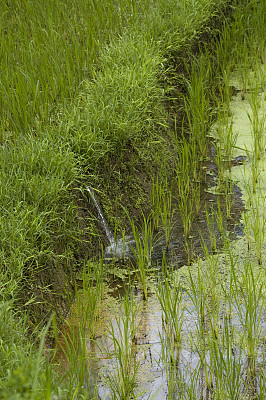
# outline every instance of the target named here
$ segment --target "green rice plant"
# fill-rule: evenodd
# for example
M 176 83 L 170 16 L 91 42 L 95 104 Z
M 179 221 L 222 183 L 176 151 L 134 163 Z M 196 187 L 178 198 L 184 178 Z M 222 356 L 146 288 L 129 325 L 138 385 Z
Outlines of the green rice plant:
M 244 264 L 244 269 L 241 281 L 237 278 L 236 271 L 232 268 L 233 290 L 232 292 L 238 316 L 243 329 L 242 340 L 246 350 L 247 356 L 250 360 L 250 373 L 254 378 L 256 371 L 256 366 L 259 344 L 261 340 L 261 330 L 260 323 L 261 321 L 262 307 L 263 285 L 260 280 L 261 272 L 255 277 L 252 264 L 247 261 Z
M 254 157 L 251 163 L 251 182 L 253 194 L 254 196 L 257 192 L 257 187 L 260 179 L 261 171 L 260 167 L 258 163 Z
M 99 262 L 88 261 L 87 267 L 83 269 L 82 280 L 82 290 L 76 291 L 76 300 L 77 310 L 79 317 L 79 321 L 82 328 L 86 333 L 92 340 L 95 336 L 95 327 L 99 318 L 102 305 L 102 302 L 104 298 L 104 291 L 105 287 L 104 280 L 104 267 L 102 259 L 100 259 Z
M 259 265 L 262 265 L 263 259 L 263 252 L 265 244 L 265 234 L 266 218 L 264 210 L 265 199 L 258 193 L 254 195 L 253 191 L 249 182 L 245 187 L 248 197 L 248 202 L 249 210 L 244 213 L 245 229 L 247 240 L 248 249 L 249 253 L 253 248 Z
M 182 307 L 182 300 L 183 294 L 180 282 L 175 280 L 173 286 L 171 284 L 173 277 L 167 273 L 167 262 L 164 256 L 162 264 L 162 268 L 164 276 L 163 280 L 161 279 L 158 281 L 156 291 L 157 297 L 160 303 L 163 314 L 163 325 L 165 334 L 169 339 L 177 351 L 181 345 L 181 334 L 183 322 L 183 318 L 184 310 L 180 307 Z
M 49 399 L 60 392 L 61 388 L 53 377 L 50 376 L 51 369 L 48 358 L 44 357 L 45 342 L 47 338 L 47 334 L 51 324 L 52 316 L 47 326 L 40 330 L 38 338 L 32 336 L 29 331 L 28 317 L 14 312 L 14 307 L 11 302 L 3 302 L 2 300 L 0 310 L 1 322 L 0 335 L 1 339 L 0 360 L 0 396 L 2 400 L 15 399 L 30 399 L 34 400 Z
M 224 194 L 226 209 L 226 216 L 229 221 L 231 217 L 231 211 L 233 203 L 232 202 L 232 191 L 233 183 L 229 176 L 227 176 L 224 183 Z
M 216 201 L 217 205 L 217 209 L 215 213 L 215 217 L 218 227 L 221 239 L 222 238 L 224 238 L 226 233 L 225 230 L 223 218 L 224 218 L 223 213 L 221 207 L 220 196 L 217 196 Z
M 119 153 L 129 145 L 137 146 L 143 139 L 144 132 L 151 134 L 157 126 L 166 127 L 165 116 L 162 103 L 163 91 L 158 82 L 158 76 L 163 75 L 163 59 L 158 47 L 147 41 L 146 37 L 142 34 L 129 33 L 125 35 L 118 41 L 114 39 L 100 56 L 99 61 L 102 67 L 100 71 L 95 71 L 94 81 L 85 80 L 78 101 L 70 115 L 68 126 L 69 138 L 73 144 L 75 151 L 82 154 L 86 158 L 86 162 L 93 166 L 94 160 L 98 162 L 100 156 L 103 160 L 107 152 Z
M 181 192 L 181 194 L 179 197 L 178 202 L 179 210 L 183 224 L 185 238 L 188 238 L 190 235 L 192 225 L 193 217 L 193 211 L 192 202 L 189 196 L 190 195 L 189 193 Z
M 64 359 L 66 360 L 67 366 L 61 378 L 62 382 L 67 382 L 67 388 L 68 392 L 73 394 L 73 400 L 77 394 L 82 392 L 84 387 L 91 391 L 90 392 L 95 394 L 96 387 L 91 387 L 92 379 L 90 368 L 91 364 L 87 345 L 88 339 L 93 340 L 95 336 L 97 322 L 99 321 L 101 311 L 103 307 L 104 288 L 103 275 L 103 264 L 101 260 L 98 264 L 89 262 L 87 266 L 83 268 L 82 279 L 82 289 L 76 288 L 76 299 L 71 311 L 70 315 L 59 335 L 57 332 L 57 325 L 54 328 L 56 339 L 56 345 L 61 352 Z
M 162 223 L 164 230 L 165 238 L 166 250 L 169 250 L 168 249 L 170 238 L 172 227 L 173 215 L 172 200 L 172 196 L 171 189 L 167 187 L 166 186 L 165 192 L 162 198 L 162 201 L 160 213 Z
M 194 59 L 189 74 L 189 79 L 186 81 L 187 85 L 188 96 L 184 99 L 186 116 L 188 121 L 191 143 L 196 143 L 196 151 L 200 153 L 200 157 L 205 158 L 207 147 L 207 133 L 212 121 L 212 117 L 209 92 L 210 90 L 211 70 L 210 55 L 201 53 L 199 57 Z M 196 156 L 197 152 L 194 152 L 194 156 Z
M 248 88 L 248 75 L 250 67 L 250 56 L 248 48 L 249 47 L 247 38 L 244 35 L 244 42 L 242 47 L 241 45 L 241 57 L 240 55 L 241 61 L 239 71 L 238 71 L 240 75 L 241 93 L 241 97 L 244 101 L 247 90 Z
M 237 138 L 237 134 L 233 128 L 233 119 L 228 117 L 224 118 L 220 118 L 218 115 L 219 121 L 217 127 L 217 139 L 218 139 L 215 143 L 216 153 L 215 160 L 218 168 L 219 180 L 218 187 L 222 189 L 228 173 L 230 177 L 231 169 L 231 163 L 233 156 L 233 150 L 236 143 Z M 225 172 L 229 169 L 229 173 Z
M 80 172 L 78 163 L 69 147 L 50 140 L 47 133 L 47 138 L 39 139 L 28 136 L 17 140 L 17 145 L 3 145 L 0 149 L 1 156 L 0 177 L 2 187 L 0 195 L 1 215 L 0 224 L 1 242 L 0 261 L 4 272 L 4 276 L 8 289 L 7 296 L 18 297 L 17 307 L 24 308 L 30 315 L 31 322 L 45 325 L 52 311 L 56 311 L 59 315 L 67 302 L 67 294 L 74 293 L 70 283 L 74 276 L 75 254 L 80 248 L 81 231 L 78 220 L 76 199 L 72 189 Z
M 167 263 L 165 255 L 162 262 L 162 272 L 163 276 L 159 278 L 156 287 L 156 294 L 161 306 L 162 314 L 162 321 L 163 333 L 159 332 L 162 349 L 161 359 L 162 359 L 166 373 L 168 386 L 168 395 L 169 399 L 175 399 L 178 393 L 180 397 L 183 390 L 181 371 L 179 369 L 179 360 L 181 347 L 183 318 L 184 311 L 182 308 L 182 300 L 183 294 L 180 282 L 174 279 L 173 274 L 167 271 Z
M 211 247 L 211 251 L 216 252 L 217 248 L 217 243 L 215 231 L 215 222 L 216 224 L 215 217 L 215 213 L 213 209 L 213 207 L 210 211 L 206 205 L 206 219 L 208 230 L 208 238 L 210 242 Z M 202 244 L 205 254 L 208 255 L 208 250 L 206 245 L 203 240 L 203 242 Z
M 153 227 L 156 233 L 159 229 L 160 217 L 161 213 L 163 194 L 163 188 L 159 181 L 159 179 L 157 176 L 156 181 L 156 183 L 153 177 L 152 183 L 152 187 L 150 192 L 150 196 L 152 211 L 152 215 Z
M 230 101 L 231 103 L 232 93 L 232 89 L 230 85 L 230 63 L 231 62 L 227 61 L 227 65 L 223 67 L 221 67 L 221 62 L 222 64 L 221 58 L 228 57 L 224 54 L 221 55 L 217 49 L 216 50 L 216 56 L 218 60 L 217 63 L 219 67 L 220 65 L 221 71 L 221 83 L 218 84 L 218 88 L 219 94 L 217 99 L 218 115 L 218 119 L 217 117 L 218 123 L 221 118 L 220 113 L 226 113 L 225 115 L 226 121 L 231 116 Z M 231 32 L 228 28 L 226 33 Z M 228 43 L 223 43 L 224 46 L 228 45 Z M 230 52 L 232 57 L 232 49 L 230 49 L 231 51 Z
M 201 207 L 200 188 L 200 178 L 198 170 L 198 164 L 193 155 L 193 150 L 191 144 L 184 139 L 182 143 L 176 138 L 176 145 L 178 156 L 175 169 L 175 174 L 178 194 L 177 196 L 178 210 L 180 213 L 183 224 L 185 238 L 187 239 L 190 235 L 193 220 L 197 215 Z
M 265 398 L 266 390 L 266 386 L 265 369 L 265 357 L 263 354 L 263 360 L 262 367 L 260 371 L 259 378 L 260 376 L 259 383 L 259 399 L 262 400 Z
M 205 334 L 207 330 L 207 304 L 208 294 L 206 286 L 207 283 L 203 277 L 203 273 L 198 265 L 196 267 L 196 271 L 192 272 L 190 266 L 189 269 L 188 282 L 190 289 L 186 289 L 186 292 L 193 306 L 193 310 L 190 308 L 187 309 L 188 313 L 195 312 L 197 320 L 197 333 L 198 335 L 199 345 L 196 347 L 203 366 L 205 358 L 207 349 L 206 344 L 206 339 Z
M 179 209 L 183 223 L 185 238 L 189 237 L 192 225 L 193 219 L 198 215 L 200 208 L 201 204 L 200 191 L 200 182 L 196 182 L 191 185 L 189 193 L 180 192 L 178 201 Z
M 135 247 L 132 247 L 132 250 L 135 256 L 136 262 L 136 272 L 143 294 L 144 301 L 148 296 L 148 272 L 151 265 L 151 255 L 152 251 L 153 239 L 152 222 L 150 216 L 146 218 L 143 214 L 143 223 L 141 229 L 139 230 L 132 220 L 130 221 L 133 234 L 135 242 Z
M 215 398 L 220 399 L 226 399 L 239 400 L 241 393 L 243 384 L 242 377 L 242 356 L 241 352 L 236 356 L 233 351 L 234 347 L 234 329 L 229 324 L 225 318 L 222 331 L 222 338 L 221 343 L 218 339 L 215 328 L 211 325 L 209 333 L 207 334 L 209 351 L 210 362 L 209 367 L 211 376 L 212 374 L 211 385 L 212 389 L 215 394 Z
M 159 333 L 161 345 L 161 361 L 163 362 L 164 368 L 166 375 L 168 390 L 168 399 L 174 400 L 179 395 L 178 399 L 180 397 L 179 388 L 181 381 L 179 374 L 180 374 L 179 367 L 179 359 L 180 353 L 176 349 L 171 338 L 167 335 L 164 337 L 160 331 Z
M 250 212 L 249 218 L 251 218 L 252 224 L 252 229 L 254 240 L 255 248 L 255 252 L 257 259 L 258 264 L 262 266 L 263 260 L 263 254 L 265 246 L 265 236 L 266 218 L 264 210 L 264 205 L 265 203 L 263 198 L 257 198 L 257 203 L 256 201 L 255 206 Z
M 265 122 L 266 116 L 262 109 L 261 99 L 259 95 L 259 91 L 262 86 L 255 81 L 255 85 L 252 87 L 251 92 L 250 102 L 251 108 L 252 113 L 247 113 L 251 124 L 251 128 L 253 140 L 253 153 L 254 163 L 260 160 L 265 149 L 265 140 L 264 136 Z
M 216 154 L 215 155 L 215 162 L 218 168 L 218 190 L 221 190 L 223 187 L 226 174 L 226 167 L 224 162 L 224 158 L 222 150 L 222 148 L 220 140 L 217 140 L 215 143 Z M 220 137 L 220 132 L 219 135 Z
M 232 119 L 226 121 L 225 124 L 225 134 L 223 138 L 223 146 L 226 160 L 228 161 L 229 165 L 229 173 L 231 173 L 231 163 L 233 156 L 233 152 L 236 144 L 238 133 L 233 128 L 233 119 L 231 118 Z
M 238 256 L 237 256 L 227 249 L 225 250 L 226 254 L 225 261 L 225 274 L 226 278 L 220 281 L 222 295 L 224 300 L 224 318 L 228 319 L 229 324 L 233 324 L 232 323 L 234 304 L 234 292 L 235 288 L 234 283 L 234 278 L 236 274 L 237 266 L 239 262 Z M 228 248 L 229 243 L 224 246 Z M 227 243 L 228 239 L 227 237 Z
M 176 164 L 175 171 L 177 179 L 178 189 L 179 191 L 183 190 L 184 192 L 188 192 L 190 188 L 191 182 L 194 176 L 194 174 L 190 172 L 195 170 L 198 165 L 194 163 L 191 145 L 185 139 L 185 138 L 181 141 L 175 137 L 177 154 L 178 158 Z M 194 168 L 194 164 L 196 165 Z
M 116 315 L 115 319 L 117 330 L 114 328 L 114 324 L 112 322 L 108 330 L 108 336 L 112 341 L 114 348 L 114 355 L 107 350 L 107 354 L 112 357 L 115 357 L 114 362 L 108 373 L 106 378 L 107 384 L 111 392 L 111 398 L 115 400 L 118 399 L 136 399 L 137 397 L 135 393 L 136 376 L 139 369 L 140 363 L 136 358 L 134 343 L 137 327 L 137 317 L 139 310 L 138 304 L 134 298 L 132 289 L 131 291 L 124 296 L 122 305 L 123 311 L 123 315 Z

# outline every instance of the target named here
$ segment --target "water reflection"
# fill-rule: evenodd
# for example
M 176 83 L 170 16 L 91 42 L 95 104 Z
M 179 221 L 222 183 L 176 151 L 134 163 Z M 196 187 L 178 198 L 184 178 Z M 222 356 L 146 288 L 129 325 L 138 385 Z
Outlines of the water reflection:
M 200 323 L 196 308 L 185 298 L 184 322 L 182 326 L 182 345 L 176 355 L 174 370 L 171 371 L 169 361 L 166 365 L 163 355 L 167 345 L 167 333 L 164 329 L 163 318 L 163 313 L 156 295 L 150 295 L 147 300 L 143 301 L 141 294 L 135 289 L 134 294 L 134 302 L 138 311 L 136 315 L 136 330 L 134 336 L 130 337 L 131 355 L 133 361 L 138 365 L 134 388 L 136 397 L 145 400 L 152 398 L 160 400 L 169 399 L 169 392 L 173 398 L 185 398 L 192 392 L 195 399 L 213 399 L 218 389 L 225 393 L 232 393 L 244 395 L 251 399 L 258 398 L 258 393 L 262 393 L 263 378 L 266 366 L 265 359 L 265 341 L 259 346 L 256 361 L 247 356 L 245 350 L 240 343 L 232 343 L 229 350 L 223 342 L 223 335 L 226 330 L 225 323 L 229 328 L 229 336 L 241 336 L 243 329 L 236 313 L 236 308 L 232 310 L 231 318 L 229 322 L 223 307 L 221 309 L 220 321 L 221 337 L 217 343 L 216 354 L 208 342 L 208 332 L 210 328 L 210 322 L 206 322 L 205 347 L 200 347 L 199 332 Z M 116 353 L 117 349 L 114 344 L 114 337 L 121 343 L 125 342 L 123 323 L 125 315 L 122 301 L 117 309 L 117 304 L 112 311 L 110 306 L 102 324 L 94 339 L 87 338 L 86 342 L 87 362 L 87 370 L 84 380 L 84 386 L 92 396 L 96 388 L 98 393 L 98 399 L 113 399 L 110 389 L 110 377 L 116 378 L 116 372 L 119 367 L 119 361 Z M 171 393 L 169 378 L 169 373 L 174 373 L 176 378 L 175 387 Z M 69 323 L 62 328 L 65 338 L 69 332 Z M 261 336 L 266 335 L 266 323 L 263 319 Z M 76 325 L 71 333 L 78 336 L 80 334 Z M 62 368 L 67 368 L 67 362 L 65 358 Z M 217 377 L 214 372 L 218 370 L 222 377 Z M 229 387 L 232 378 L 236 379 Z M 63 347 L 63 339 L 60 343 Z M 222 388 L 220 382 L 224 382 Z

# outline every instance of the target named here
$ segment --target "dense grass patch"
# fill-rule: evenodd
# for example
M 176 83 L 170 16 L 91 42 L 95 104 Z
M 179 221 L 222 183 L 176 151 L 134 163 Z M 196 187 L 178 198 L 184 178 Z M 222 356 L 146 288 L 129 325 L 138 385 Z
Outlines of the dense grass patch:
M 164 122 L 162 102 L 163 98 L 163 90 L 158 84 L 158 78 L 162 72 L 162 57 L 157 47 L 145 40 L 145 37 L 136 37 L 132 34 L 112 42 L 99 58 L 100 68 L 95 74 L 95 79 L 84 82 L 82 92 L 72 113 L 73 121 L 69 128 L 71 132 L 75 151 L 86 157 L 86 164 L 90 165 L 102 157 L 106 157 L 106 152 L 119 153 L 130 142 L 134 144 L 142 139 L 146 140 L 155 127 Z
M 227 1 L 165 1 L 146 2 L 124 1 L 100 3 L 96 1 L 58 2 L 3 2 L 1 39 L 0 134 L 2 145 L 0 152 L 0 195 L 1 217 L 0 221 L 1 249 L 0 257 L 3 300 L 15 299 L 17 305 L 27 303 L 38 321 L 47 322 L 51 310 L 64 303 L 74 281 L 74 272 L 81 264 L 78 253 L 82 243 L 92 247 L 91 237 L 97 229 L 87 218 L 80 220 L 78 198 L 76 188 L 105 181 L 100 175 L 112 158 L 118 167 L 127 153 L 134 154 L 127 176 L 133 179 L 140 161 L 142 168 L 162 166 L 162 170 L 167 168 L 169 151 L 156 144 L 166 143 L 169 121 L 169 103 L 176 104 L 178 88 L 172 90 L 176 80 L 171 80 L 178 69 L 183 67 L 184 58 L 190 60 L 199 38 L 216 36 L 218 26 L 231 2 Z M 62 398 L 78 398 L 78 389 L 63 393 L 49 381 L 49 368 L 45 377 L 38 369 L 34 374 L 34 362 L 41 367 L 41 360 L 23 338 L 27 331 L 19 316 L 14 314 L 13 303 L 4 303 L 0 313 L 4 322 L 1 333 L 2 347 L 1 376 L 2 394 L 7 398 L 13 390 L 13 399 L 37 397 L 51 399 L 54 391 Z M 136 195 L 145 191 L 135 181 L 128 199 L 134 198 L 133 208 L 137 204 Z M 112 196 L 125 187 L 122 176 Z M 115 215 L 115 206 L 109 208 L 110 216 Z M 106 188 L 100 186 L 105 197 L 109 197 Z M 233 38 L 239 33 L 236 23 Z M 250 12 L 257 7 L 253 1 Z M 15 383 L 13 370 L 18 378 Z M 211 25 L 216 20 L 217 28 Z M 12 332 L 10 341 L 7 332 Z M 25 354 L 29 356 L 25 363 Z
M 133 23 L 137 13 L 144 12 L 149 9 L 150 1 L 148 0 L 139 4 L 135 1 L 80 1 L 74 5 L 72 1 L 55 1 L 21 2 L 1 0 L 1 50 L 0 54 L 1 70 L 0 99 L 1 103 L 1 141 L 21 131 L 30 131 L 33 127 L 40 130 L 45 125 L 49 125 L 59 106 L 65 107 L 73 99 L 81 81 L 91 75 L 92 67 L 96 62 L 101 48 L 114 34 L 121 33 L 124 26 Z

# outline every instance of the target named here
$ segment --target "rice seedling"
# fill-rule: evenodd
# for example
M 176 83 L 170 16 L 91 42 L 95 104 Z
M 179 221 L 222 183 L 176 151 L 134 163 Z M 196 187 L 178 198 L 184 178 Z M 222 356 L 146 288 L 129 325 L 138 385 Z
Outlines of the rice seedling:
M 160 212 L 161 219 L 164 230 L 166 249 L 167 250 L 168 250 L 170 239 L 171 232 L 172 228 L 173 216 L 172 197 L 172 193 L 170 188 L 166 187 L 165 192 L 162 198 L 162 202 Z
M 110 354 L 107 348 L 107 354 L 113 358 L 113 364 L 109 370 L 106 377 L 107 384 L 110 390 L 112 399 L 133 399 L 137 398 L 135 391 L 136 376 L 140 365 L 136 358 L 134 344 L 134 340 L 137 328 L 137 317 L 139 310 L 138 304 L 134 298 L 132 290 L 123 297 L 122 310 L 123 314 L 115 316 L 116 329 L 112 321 L 108 330 L 108 335 L 112 342 L 114 347 L 114 354 Z
M 190 190 L 186 192 L 182 187 L 179 189 L 178 204 L 178 209 L 180 213 L 183 224 L 185 238 L 188 239 L 190 235 L 191 231 L 192 223 L 194 219 L 198 214 L 201 205 L 200 192 L 200 182 L 194 182 L 196 183 L 191 182 L 189 189 Z
M 199 266 L 197 266 L 196 276 L 194 277 L 190 269 L 188 271 L 188 281 L 191 288 L 190 290 L 186 290 L 187 294 L 193 305 L 193 310 L 187 309 L 188 313 L 195 312 L 197 320 L 197 332 L 199 340 L 199 348 L 198 350 L 201 361 L 203 364 L 207 349 L 206 343 L 206 339 L 205 335 L 207 328 L 207 320 L 206 322 L 207 314 L 207 305 L 208 293 L 206 287 L 206 282 L 203 278 L 203 272 L 201 271 Z
M 156 294 L 161 306 L 162 314 L 162 320 L 163 332 L 159 334 L 162 348 L 161 358 L 167 375 L 168 391 L 168 395 L 169 399 L 174 399 L 179 392 L 179 396 L 183 390 L 182 379 L 179 368 L 179 362 L 181 343 L 182 338 L 181 334 L 182 330 L 183 320 L 182 298 L 183 294 L 180 282 L 175 281 L 172 274 L 167 271 L 167 264 L 165 256 L 162 262 L 162 270 L 163 276 L 159 278 L 156 288 Z
M 179 281 L 175 281 L 173 286 L 169 283 L 173 281 L 173 276 L 167 272 L 167 263 L 165 257 L 162 263 L 162 267 L 164 279 L 160 279 L 157 284 L 157 296 L 160 303 L 163 314 L 162 316 L 163 320 L 163 325 L 165 333 L 174 346 L 177 351 L 181 344 L 181 335 L 183 320 L 183 315 L 184 311 L 181 307 L 183 295 L 181 285 Z
M 224 238 L 225 234 L 226 234 L 224 225 L 224 221 L 223 220 L 224 216 L 222 212 L 221 207 L 220 196 L 217 196 L 216 202 L 217 204 L 217 209 L 215 213 L 215 215 L 216 223 L 217 223 L 220 235 L 220 237 Z
M 187 89 L 188 95 L 185 100 L 185 110 L 188 121 L 191 143 L 195 143 L 197 151 L 192 153 L 195 157 L 198 152 L 203 159 L 206 155 L 207 145 L 207 132 L 211 124 L 212 118 L 209 93 L 207 94 L 210 89 L 211 70 L 210 57 L 208 54 L 201 54 L 197 60 L 196 58 L 192 64 L 191 70 L 187 84 Z
M 56 337 L 57 346 L 62 355 L 61 363 L 64 364 L 65 359 L 66 364 L 65 371 L 62 366 L 62 382 L 66 381 L 69 393 L 74 391 L 73 398 L 85 389 L 88 392 L 95 395 L 96 388 L 92 376 L 90 357 L 87 344 L 89 339 L 94 340 L 97 323 L 100 319 L 101 311 L 103 307 L 104 288 L 103 273 L 103 265 L 102 261 L 98 264 L 89 262 L 87 266 L 83 268 L 82 279 L 82 289 L 76 288 L 76 294 L 75 307 L 72 306 L 72 311 L 60 334 L 57 333 L 58 328 L 55 324 L 54 330 Z
M 179 212 L 180 212 L 183 224 L 185 238 L 189 238 L 191 230 L 193 217 L 193 211 L 192 202 L 190 198 L 190 193 L 181 192 L 181 196 L 179 198 Z
M 136 272 L 139 283 L 143 292 L 143 298 L 147 300 L 148 294 L 148 272 L 151 265 L 151 256 L 153 241 L 153 237 L 152 224 L 150 216 L 146 218 L 143 214 L 143 223 L 142 228 L 140 231 L 131 219 L 131 226 L 135 242 L 135 247 L 132 247 L 132 250 L 135 256 L 136 262 Z
M 222 342 L 219 341 L 215 330 L 211 327 L 210 333 L 207 335 L 210 354 L 210 361 L 209 368 L 212 376 L 211 383 L 212 390 L 215 394 L 215 398 L 220 399 L 230 398 L 236 400 L 240 398 L 243 384 L 242 379 L 242 356 L 241 352 L 236 356 L 234 353 L 234 332 L 233 328 L 229 324 L 225 318 L 222 331 Z
M 247 356 L 251 361 L 250 368 L 251 376 L 255 376 L 257 358 L 258 346 L 260 342 L 260 335 L 261 331 L 260 324 L 262 309 L 262 284 L 260 281 L 260 273 L 255 277 L 253 267 L 250 262 L 246 261 L 244 265 L 244 269 L 242 277 L 242 282 L 239 282 L 234 269 L 231 269 L 233 281 L 233 291 L 232 291 L 234 302 L 238 315 L 238 317 L 243 328 L 242 339 L 246 350 Z
M 265 244 L 265 227 L 266 221 L 264 209 L 265 200 L 260 192 L 254 194 L 253 179 L 253 172 L 251 172 L 252 178 L 251 182 L 246 183 L 245 188 L 247 195 L 248 199 L 247 203 L 250 209 L 244 213 L 245 229 L 247 241 L 248 249 L 249 252 L 253 251 L 255 253 L 259 265 L 262 265 L 263 259 L 263 251 Z
M 225 184 L 224 194 L 226 207 L 226 216 L 229 221 L 231 217 L 232 199 L 232 191 L 233 183 L 230 177 L 226 177 Z
M 155 232 L 158 232 L 159 228 L 160 219 L 162 203 L 163 193 L 163 188 L 159 181 L 158 176 L 155 183 L 155 181 L 153 178 L 151 192 L 150 194 L 152 210 L 152 215 L 153 227 Z
M 163 363 L 167 378 L 168 396 L 169 399 L 174 400 L 179 395 L 180 395 L 179 391 L 180 383 L 181 383 L 179 367 L 179 354 L 176 349 L 173 345 L 171 338 L 166 335 L 165 338 L 160 332 L 161 348 L 161 360 Z M 181 398 L 183 397 L 178 397 Z
M 227 176 L 230 178 L 231 170 L 231 163 L 233 156 L 233 150 L 235 146 L 237 138 L 237 134 L 233 128 L 233 118 L 219 118 L 218 116 L 219 120 L 217 124 L 217 139 L 219 139 L 215 142 L 216 154 L 215 159 L 218 169 L 218 178 L 219 176 L 218 188 L 222 189 L 223 187 Z
M 263 258 L 263 253 L 265 246 L 265 235 L 266 219 L 265 212 L 260 210 L 264 210 L 264 203 L 265 205 L 264 199 L 259 198 L 255 204 L 255 207 L 250 211 L 249 218 L 251 218 L 252 224 L 252 229 L 254 240 L 255 248 L 255 252 L 257 259 L 258 264 L 262 266 Z
M 211 250 L 212 252 L 216 252 L 217 248 L 217 238 L 215 232 L 216 221 L 215 218 L 215 213 L 212 206 L 212 208 L 213 209 L 209 210 L 206 205 L 206 219 L 208 230 L 208 238 L 210 242 Z M 202 243 L 205 253 L 208 254 L 208 253 L 207 247 L 204 242 Z
M 251 125 L 251 129 L 253 138 L 253 152 L 254 164 L 260 160 L 265 149 L 265 140 L 264 136 L 265 120 L 266 117 L 264 112 L 261 108 L 261 97 L 259 96 L 259 92 L 261 85 L 256 81 L 254 86 L 251 90 L 250 102 L 251 108 L 251 113 L 248 112 L 248 117 L 250 121 Z
M 182 144 L 177 142 L 178 158 L 175 169 L 178 195 L 177 199 L 178 203 L 178 210 L 181 216 L 183 224 L 185 237 L 188 238 L 190 234 L 193 219 L 199 211 L 200 207 L 200 181 L 194 181 L 192 176 L 194 168 L 193 166 L 194 164 L 191 147 L 189 143 L 185 141 Z

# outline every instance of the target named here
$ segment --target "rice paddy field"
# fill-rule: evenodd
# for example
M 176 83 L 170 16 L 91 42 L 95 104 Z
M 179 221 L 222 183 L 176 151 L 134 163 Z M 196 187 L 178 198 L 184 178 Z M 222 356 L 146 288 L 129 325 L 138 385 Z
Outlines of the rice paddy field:
M 0 63 L 0 266 L 0 399 L 22 400 L 105 399 L 190 399 L 237 400 L 266 399 L 266 315 L 265 202 L 266 36 L 265 28 L 266 0 L 234 0 L 130 0 L 24 1 L 0 1 Z

